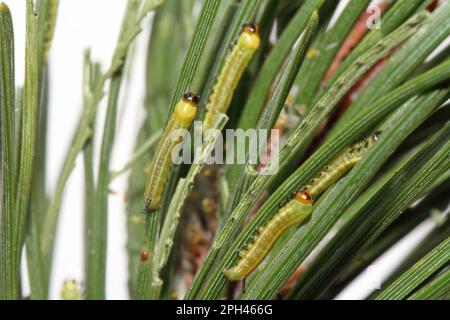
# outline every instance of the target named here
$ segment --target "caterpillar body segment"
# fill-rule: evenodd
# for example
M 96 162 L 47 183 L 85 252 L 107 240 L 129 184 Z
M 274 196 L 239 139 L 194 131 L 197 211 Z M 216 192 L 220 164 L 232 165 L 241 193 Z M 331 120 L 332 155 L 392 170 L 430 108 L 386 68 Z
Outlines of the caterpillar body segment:
M 315 198 L 324 191 L 355 165 L 364 155 L 373 143 L 378 140 L 380 132 L 376 132 L 371 136 L 363 140 L 354 143 L 345 149 L 319 172 L 309 182 L 304 188 L 310 192 Z
M 199 102 L 199 96 L 191 92 L 187 92 L 182 98 L 175 107 L 174 111 L 165 128 L 153 159 L 148 169 L 148 176 L 144 194 L 145 198 L 145 210 L 155 210 L 159 208 L 163 191 L 169 175 L 172 164 L 171 155 L 174 148 L 182 139 L 181 135 L 177 139 L 173 139 L 172 135 L 176 130 L 183 129 L 188 129 L 195 117 L 197 110 L 197 106 Z
M 239 253 L 240 259 L 234 267 L 224 270 L 224 275 L 231 281 L 237 281 L 244 280 L 259 264 L 263 260 L 275 243 L 279 237 L 286 229 L 295 224 L 305 221 L 310 215 L 312 211 L 312 204 L 313 200 L 311 195 L 308 191 L 302 190 L 296 194 L 294 199 L 290 201 L 267 223 L 265 227 L 259 229 L 259 233 L 254 239 L 252 243 L 248 244 L 245 249 Z
M 249 23 L 244 25 L 236 44 L 228 56 L 218 77 L 212 93 L 206 107 L 206 114 L 203 123 L 203 131 L 211 128 L 218 114 L 222 113 L 226 114 L 228 110 L 236 88 L 244 71 L 254 54 L 260 45 L 259 25 Z

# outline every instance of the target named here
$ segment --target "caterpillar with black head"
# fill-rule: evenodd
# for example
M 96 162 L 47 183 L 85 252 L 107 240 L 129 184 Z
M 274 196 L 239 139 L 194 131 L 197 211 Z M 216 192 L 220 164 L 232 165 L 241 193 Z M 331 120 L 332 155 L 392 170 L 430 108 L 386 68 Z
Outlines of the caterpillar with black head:
M 234 267 L 224 270 L 225 277 L 232 281 L 237 281 L 244 280 L 259 264 L 265 257 L 283 232 L 291 226 L 305 221 L 311 215 L 313 207 L 313 197 L 316 197 L 334 183 L 360 160 L 374 142 L 378 140 L 380 132 L 376 132 L 371 136 L 365 139 L 355 143 L 346 148 L 329 163 L 310 181 L 308 185 L 304 186 L 296 193 L 295 198 L 290 201 L 274 215 L 265 226 L 260 228 L 257 235 L 253 237 L 253 241 L 245 247 L 245 249 L 239 252 L 240 259 Z
M 197 110 L 197 106 L 200 100 L 198 95 L 191 92 L 187 92 L 182 97 L 175 107 L 174 111 L 163 132 L 155 153 L 155 155 L 148 169 L 148 176 L 144 193 L 145 201 L 145 211 L 150 210 L 156 210 L 159 208 L 162 195 L 172 165 L 171 156 L 173 149 L 181 140 L 181 136 L 176 139 L 172 137 L 173 133 L 180 129 L 188 129 L 195 117 Z
M 207 111 L 203 123 L 203 129 L 205 130 L 211 128 L 219 113 L 227 113 L 229 107 L 236 88 L 245 69 L 256 51 L 260 45 L 260 36 L 258 24 L 248 23 L 243 26 L 242 31 L 235 45 L 227 57 L 215 84 L 213 90 L 206 108 Z

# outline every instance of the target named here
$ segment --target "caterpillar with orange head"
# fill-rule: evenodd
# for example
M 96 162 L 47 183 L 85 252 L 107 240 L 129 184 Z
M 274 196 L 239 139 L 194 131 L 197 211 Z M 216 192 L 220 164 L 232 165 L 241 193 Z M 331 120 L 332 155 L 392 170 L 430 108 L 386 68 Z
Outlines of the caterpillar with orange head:
M 152 210 L 157 210 L 160 206 L 160 204 L 165 185 L 166 185 L 172 164 L 171 158 L 172 152 L 177 144 L 182 140 L 182 136 L 178 136 L 175 140 L 173 135 L 177 130 L 184 129 L 188 129 L 191 125 L 195 117 L 197 110 L 197 106 L 200 100 L 199 96 L 191 92 L 187 92 L 182 97 L 175 107 L 174 111 L 163 132 L 153 159 L 148 170 L 148 176 L 144 193 L 145 201 L 145 211 Z
M 224 274 L 229 280 L 234 281 L 244 280 L 259 264 L 263 260 L 282 233 L 291 226 L 306 220 L 310 215 L 312 211 L 312 207 L 313 199 L 311 194 L 305 190 L 300 190 L 295 196 L 295 198 L 289 202 L 268 222 L 266 226 L 259 229 L 258 235 L 254 237 L 254 241 L 247 245 L 245 249 L 239 252 L 240 260 L 234 267 L 224 270 Z
M 254 54 L 260 45 L 260 36 L 259 25 L 252 23 L 248 23 L 243 26 L 242 31 L 235 45 L 229 55 L 228 55 L 219 75 L 208 103 L 206 107 L 207 112 L 203 122 L 203 129 L 206 130 L 212 127 L 219 113 L 227 113 L 229 107 L 236 88 L 244 71 Z
M 376 132 L 371 136 L 353 144 L 345 149 L 320 171 L 314 178 L 310 180 L 308 185 L 304 186 L 296 193 L 295 197 L 276 213 L 268 223 L 263 227 L 259 228 L 257 235 L 253 237 L 253 241 L 246 245 L 245 249 L 239 252 L 240 259 L 234 267 L 224 270 L 225 277 L 232 281 L 240 281 L 245 279 L 259 264 L 264 259 L 283 232 L 293 225 L 302 223 L 306 221 L 312 213 L 313 205 L 313 198 L 319 195 L 355 165 L 363 156 L 374 142 L 378 140 L 380 132 Z

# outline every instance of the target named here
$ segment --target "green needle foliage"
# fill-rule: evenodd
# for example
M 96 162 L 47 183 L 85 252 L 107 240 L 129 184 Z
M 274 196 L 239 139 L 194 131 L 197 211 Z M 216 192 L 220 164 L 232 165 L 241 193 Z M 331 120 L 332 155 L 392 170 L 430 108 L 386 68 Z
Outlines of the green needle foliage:
M 408 300 L 448 300 L 450 293 L 449 286 L 450 288 L 450 270 L 443 271 L 444 272 L 422 288 L 417 292 L 408 298 Z
M 133 299 L 332 299 L 361 273 L 363 269 L 431 215 L 443 221 L 390 275 L 380 290 L 374 290 L 369 299 L 448 299 L 450 292 L 448 213 L 450 170 L 449 45 L 443 44 L 450 34 L 450 1 L 441 1 L 433 11 L 429 5 L 434 1 L 400 0 L 389 3 L 379 21 L 380 29 L 372 29 L 360 22 L 371 1 L 350 0 L 337 16 L 337 2 L 320 0 L 128 0 L 114 52 L 107 67 L 92 61 L 89 47 L 84 54 L 82 108 L 67 151 L 62 156 L 62 166 L 52 194 L 47 194 L 47 122 L 53 81 L 50 76 L 52 39 L 58 27 L 58 11 L 65 2 L 56 0 L 26 0 L 26 61 L 14 61 L 14 19 L 5 2 L 0 4 L 0 210 L 0 299 L 48 299 L 60 207 L 66 196 L 65 189 L 80 154 L 84 165 L 84 270 L 83 299 L 106 299 L 107 248 L 110 182 L 128 172 L 127 213 L 128 296 Z M 246 22 L 260 24 L 260 46 L 239 80 L 228 113 L 219 115 L 213 126 L 214 132 L 201 142 L 195 163 L 171 167 L 159 210 L 144 214 L 144 186 L 148 167 L 168 119 L 184 91 L 193 91 L 201 95 L 196 120 L 202 120 L 216 81 Z M 383 132 L 360 161 L 314 201 L 311 217 L 301 226 L 293 226 L 280 237 L 265 258 L 248 277 L 245 291 L 228 281 L 222 272 L 238 263 L 240 252 L 292 196 L 348 145 L 376 131 Z M 151 33 L 146 45 L 145 90 L 141 94 L 145 115 L 134 142 L 135 151 L 120 168 L 110 168 L 117 137 L 118 104 L 127 93 L 135 40 L 140 34 L 144 19 L 152 10 Z M 266 136 L 257 146 L 247 143 L 243 163 L 207 164 L 212 152 L 228 152 L 216 144 L 228 129 L 278 130 L 282 140 L 265 167 L 250 162 L 263 151 L 276 147 Z M 26 249 L 30 297 L 24 297 L 21 291 L 22 250 Z M 25 83 L 16 83 L 14 72 L 17 64 L 24 63 Z M 98 109 L 103 98 L 107 101 L 104 119 Z M 102 136 L 96 134 L 98 125 L 102 127 Z
M 181 97 L 183 92 L 189 88 L 192 82 L 195 72 L 198 67 L 199 60 L 205 48 L 205 42 L 209 35 L 213 21 L 212 17 L 217 13 L 219 2 L 218 0 L 214 0 L 205 2 L 193 38 L 199 40 L 192 43 L 185 58 L 178 83 L 175 89 L 175 92 L 171 99 L 171 106 L 168 115 L 171 115 L 177 100 Z M 152 255 L 157 256 L 151 253 L 155 252 L 159 232 L 160 222 L 164 209 L 146 215 L 145 220 L 146 229 L 144 235 L 143 250 L 149 251 Z M 145 262 L 140 262 L 138 274 L 139 273 L 138 295 L 139 299 L 154 298 L 152 291 L 150 281 L 150 273 L 155 273 L 155 268 L 157 268 L 156 261 Z M 163 208 L 167 208 L 168 192 L 172 190 L 166 190 L 166 195 L 163 200 Z M 169 182 L 169 186 L 173 184 L 177 172 L 175 169 Z
M 14 38 L 12 20 L 11 14 L 8 7 L 3 2 L 0 6 L 0 32 L 1 54 L 1 78 L 0 82 L 1 88 L 1 105 L 0 109 L 1 117 L 1 157 L 2 165 L 1 169 L 2 185 L 2 197 L 1 204 L 2 211 L 0 236 L 1 234 L 1 269 L 0 294 L 1 299 L 12 299 L 17 298 L 18 291 L 18 272 L 15 265 L 14 238 L 14 230 L 15 220 L 14 208 L 15 174 L 14 149 L 15 139 L 14 125 L 15 93 L 14 66 Z
M 126 9 L 117 47 L 113 55 L 111 67 L 104 76 L 110 78 L 108 101 L 100 153 L 99 167 L 95 195 L 95 209 L 91 212 L 93 216 L 92 219 L 91 232 L 88 231 L 90 241 L 88 242 L 89 253 L 87 257 L 87 286 L 86 295 L 88 299 L 105 299 L 106 265 L 106 253 L 108 201 L 110 174 L 110 161 L 115 134 L 118 101 L 123 75 L 123 70 L 129 49 L 134 39 L 141 30 L 140 26 L 141 22 L 148 12 L 160 5 L 162 1 L 154 0 L 148 0 L 144 2 L 136 0 L 137 1 L 129 1 Z
M 376 296 L 376 299 L 384 300 L 389 299 L 403 299 L 406 297 L 424 281 L 430 277 L 450 260 L 450 238 L 447 238 L 424 257 L 415 263 L 412 267 Z M 424 296 L 419 291 L 415 296 Z
M 307 81 L 301 81 L 297 101 L 301 106 L 305 107 L 310 104 L 315 94 L 318 90 L 321 82 L 340 47 L 340 45 L 352 28 L 356 20 L 371 1 L 364 0 L 364 1 L 357 0 L 355 1 L 349 1 L 333 28 L 325 34 L 320 44 L 316 49 L 318 52 L 318 58 L 310 60 L 310 63 L 305 64 L 305 72 L 302 72 L 301 76 L 310 79 Z
M 410 35 L 413 30 L 419 21 L 423 21 L 425 17 L 421 16 L 416 16 L 409 23 L 405 24 L 404 29 L 400 30 L 396 33 L 383 39 L 380 44 L 369 51 L 354 63 L 348 71 L 341 76 L 338 84 L 332 87 L 324 94 L 310 113 L 296 129 L 289 138 L 278 154 L 276 160 L 271 160 L 266 169 L 270 170 L 271 165 L 279 161 L 281 172 L 289 166 L 289 162 L 292 161 L 296 154 L 305 151 L 311 140 L 312 136 L 319 125 L 333 109 L 344 94 L 361 75 L 393 47 Z M 274 177 L 267 175 L 258 175 L 249 188 L 249 190 L 243 197 L 232 213 L 228 222 L 219 234 L 207 259 L 214 260 L 219 253 L 219 250 L 229 242 L 234 237 L 239 225 L 244 219 L 246 214 L 252 207 L 255 200 Z M 211 288 L 205 291 L 205 295 L 217 295 L 225 284 L 225 278 L 217 272 L 213 275 L 214 281 L 211 282 Z M 215 268 L 221 270 L 237 258 L 231 249 L 228 253 Z M 294 188 L 285 193 L 278 199 L 278 203 L 273 206 L 273 209 L 277 208 L 280 201 L 284 202 L 288 196 L 294 193 L 301 185 L 297 184 Z M 250 240 L 251 234 L 240 234 L 240 247 Z M 263 221 L 259 221 L 258 226 L 268 221 L 270 215 L 266 214 Z M 208 272 L 208 270 L 201 270 L 199 274 Z M 233 247 L 235 253 L 238 247 Z M 275 209 L 270 213 L 275 214 Z
M 38 57 L 38 43 L 37 39 L 38 33 L 38 21 L 32 0 L 26 2 L 27 9 L 26 22 L 25 77 L 25 81 L 23 93 L 23 107 L 21 123 L 21 137 L 20 146 L 16 146 L 20 149 L 18 163 L 18 172 L 16 188 L 15 218 L 14 229 L 14 252 L 16 279 L 19 279 L 19 270 L 23 245 L 25 238 L 25 232 L 30 203 L 31 186 L 33 174 L 33 165 L 35 152 L 37 128 L 39 78 Z M 15 296 L 19 295 L 17 287 Z
M 339 267 L 345 264 L 349 257 L 360 250 L 358 246 L 368 243 L 385 228 L 421 195 L 419 187 L 414 182 L 414 173 L 420 168 L 425 171 L 425 165 L 429 167 L 430 163 L 426 162 L 426 156 L 432 156 L 437 150 L 440 144 L 436 146 L 426 146 L 411 160 L 400 169 L 375 193 L 369 199 L 365 199 L 366 203 L 357 209 L 357 212 L 343 214 L 352 216 L 341 227 L 338 232 L 327 245 L 309 269 L 307 274 L 298 284 L 298 297 L 303 298 L 314 296 L 318 291 L 318 285 L 321 291 L 324 285 L 331 285 L 335 279 L 327 278 L 327 272 L 335 278 L 339 273 Z M 426 104 L 433 105 L 439 105 L 448 92 L 439 92 L 414 102 L 416 108 Z M 398 190 L 400 185 L 408 187 L 410 194 L 393 192 L 392 190 Z M 420 183 L 424 183 L 423 177 L 421 177 Z M 351 206 L 348 211 L 355 210 Z M 366 216 L 370 212 L 374 215 Z M 349 242 L 350 248 L 345 244 Z M 443 139 L 448 138 L 444 135 Z

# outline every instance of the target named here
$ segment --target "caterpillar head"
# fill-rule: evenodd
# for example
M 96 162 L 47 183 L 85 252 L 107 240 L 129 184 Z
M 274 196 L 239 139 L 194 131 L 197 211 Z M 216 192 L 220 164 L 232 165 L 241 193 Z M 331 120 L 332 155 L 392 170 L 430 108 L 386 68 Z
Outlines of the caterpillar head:
M 243 26 L 241 35 L 239 39 L 239 43 L 249 49 L 254 50 L 258 49 L 260 45 L 260 29 L 258 24 L 252 23 L 247 23 Z
M 295 199 L 299 202 L 305 205 L 311 205 L 313 202 L 313 198 L 311 194 L 308 190 L 304 189 L 305 190 L 301 190 L 295 195 Z
M 260 30 L 259 25 L 255 23 L 247 23 L 243 25 L 243 31 L 253 34 L 258 34 L 259 36 Z
M 183 96 L 182 98 L 185 102 L 190 103 L 194 106 L 197 106 L 200 101 L 200 96 L 192 92 L 186 92 Z
M 186 92 L 183 96 L 179 103 L 176 106 L 174 112 L 174 116 L 177 121 L 184 123 L 191 123 L 195 117 L 197 110 L 197 106 L 201 98 L 196 94 L 192 92 Z

